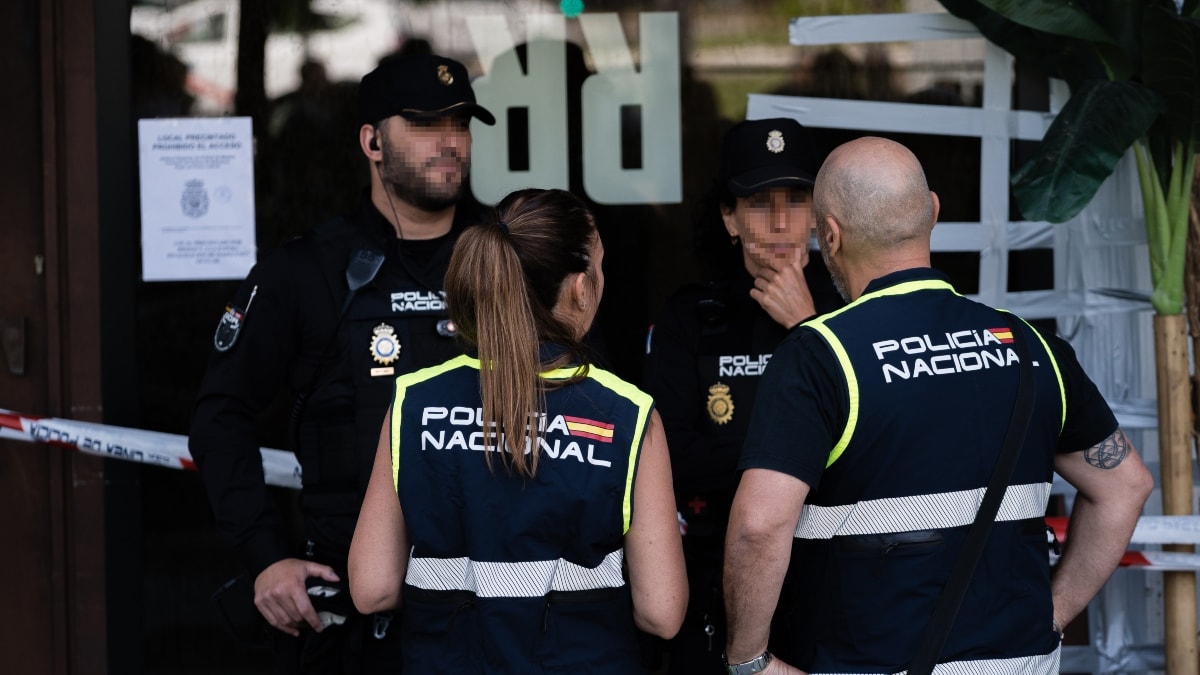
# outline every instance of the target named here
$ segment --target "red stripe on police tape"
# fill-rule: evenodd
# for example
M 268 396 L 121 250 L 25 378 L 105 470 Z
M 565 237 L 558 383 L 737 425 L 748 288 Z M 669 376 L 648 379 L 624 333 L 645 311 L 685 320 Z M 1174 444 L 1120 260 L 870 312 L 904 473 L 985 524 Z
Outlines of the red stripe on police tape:
M 1131 543 L 1143 545 L 1157 545 L 1170 544 L 1195 545 L 1200 542 L 1200 516 L 1192 515 L 1161 516 L 1143 515 L 1139 519 L 1131 538 Z M 1141 568 L 1151 571 L 1183 571 L 1200 569 L 1200 557 L 1193 553 L 1155 550 L 1127 550 L 1118 563 L 1120 567 Z M 1068 534 L 1069 516 L 1053 516 L 1045 519 L 1060 543 L 1066 544 Z
M 21 422 L 21 418 L 15 414 L 6 411 L 0 410 L 0 428 L 9 428 L 23 433 L 24 429 Z
M 32 416 L 0 408 L 0 439 L 7 438 L 74 449 L 88 454 L 183 470 L 195 470 L 195 464 L 187 449 L 187 436 L 50 417 Z M 261 447 L 264 475 L 268 485 L 299 489 L 302 483 L 300 467 L 293 453 Z

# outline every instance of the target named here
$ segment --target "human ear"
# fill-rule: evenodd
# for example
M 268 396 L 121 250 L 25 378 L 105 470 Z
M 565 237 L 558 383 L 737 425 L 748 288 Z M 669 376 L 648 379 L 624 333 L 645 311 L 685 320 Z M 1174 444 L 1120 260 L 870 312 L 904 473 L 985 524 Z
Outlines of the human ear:
M 586 311 L 588 307 L 588 285 L 586 273 L 576 273 L 571 285 L 572 298 L 576 306 L 582 311 Z
M 820 237 L 820 245 L 828 255 L 832 255 L 836 253 L 840 250 L 842 235 L 840 225 L 834 216 L 830 215 L 826 215 Z
M 733 240 L 736 240 L 740 235 L 738 230 L 737 221 L 734 215 L 734 210 L 727 210 L 723 207 L 721 207 L 721 213 L 723 224 L 728 233 Z
M 382 150 L 379 145 L 378 135 L 379 133 L 375 126 L 370 124 L 364 124 L 360 127 L 359 134 L 360 148 L 364 155 L 373 162 L 382 162 Z

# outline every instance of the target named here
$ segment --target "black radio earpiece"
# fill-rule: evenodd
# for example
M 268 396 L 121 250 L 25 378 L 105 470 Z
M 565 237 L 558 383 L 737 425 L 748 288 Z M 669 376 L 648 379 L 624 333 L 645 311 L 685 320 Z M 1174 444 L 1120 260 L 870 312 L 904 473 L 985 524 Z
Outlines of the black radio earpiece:
M 379 151 L 380 149 L 377 136 L 373 136 L 369 143 L 369 149 L 373 151 Z

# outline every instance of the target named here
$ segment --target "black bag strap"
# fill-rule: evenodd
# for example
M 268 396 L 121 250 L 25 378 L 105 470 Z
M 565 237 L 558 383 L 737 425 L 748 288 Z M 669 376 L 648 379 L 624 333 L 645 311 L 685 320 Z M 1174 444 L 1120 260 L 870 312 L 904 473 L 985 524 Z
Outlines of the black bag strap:
M 321 352 L 308 383 L 299 393 L 293 403 L 290 426 L 293 445 L 296 441 L 298 430 L 306 409 L 308 400 L 318 388 L 319 381 L 328 371 L 328 357 L 332 346 L 337 340 L 339 331 L 350 307 L 360 290 L 374 280 L 383 264 L 385 257 L 383 251 L 370 247 L 363 247 L 352 250 L 345 271 L 345 278 L 348 289 L 333 329 Z
M 948 637 L 985 545 L 1022 447 L 1034 405 L 1035 395 L 1032 368 L 1026 337 L 1020 330 L 1021 320 L 1009 312 L 1001 312 L 1012 332 L 1019 359 L 1020 379 L 1016 400 L 1002 449 L 983 499 L 967 534 L 963 547 L 940 596 L 908 670 L 907 675 L 930 675 Z

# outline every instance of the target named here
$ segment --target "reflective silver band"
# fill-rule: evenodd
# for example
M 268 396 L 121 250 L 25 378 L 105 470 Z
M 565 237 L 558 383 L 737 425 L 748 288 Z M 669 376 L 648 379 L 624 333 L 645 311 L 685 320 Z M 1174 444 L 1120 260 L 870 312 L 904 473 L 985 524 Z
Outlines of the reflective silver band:
M 625 583 L 622 573 L 623 548 L 610 553 L 596 568 L 586 568 L 561 559 L 556 560 L 510 563 L 472 561 L 468 558 L 443 559 L 439 558 L 410 558 L 406 579 L 406 584 L 423 589 L 470 591 L 481 597 L 499 597 L 522 598 L 541 597 L 552 591 L 575 591 L 622 587 Z
M 1061 647 L 1048 654 L 1002 659 L 960 661 L 937 664 L 932 671 L 934 675 L 1057 675 L 1059 671 L 1061 652 Z M 809 675 L 844 675 L 825 671 L 814 672 Z M 904 675 L 908 671 L 901 671 L 898 675 Z
M 878 534 L 959 527 L 969 525 L 973 520 L 987 488 L 980 488 L 972 490 L 863 501 L 854 504 L 829 507 L 804 505 L 794 536 L 801 539 L 829 539 L 835 536 Z M 1051 482 L 1010 486 L 1007 490 L 996 518 L 997 522 L 1044 517 L 1051 490 Z

